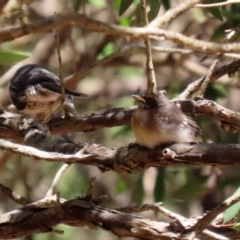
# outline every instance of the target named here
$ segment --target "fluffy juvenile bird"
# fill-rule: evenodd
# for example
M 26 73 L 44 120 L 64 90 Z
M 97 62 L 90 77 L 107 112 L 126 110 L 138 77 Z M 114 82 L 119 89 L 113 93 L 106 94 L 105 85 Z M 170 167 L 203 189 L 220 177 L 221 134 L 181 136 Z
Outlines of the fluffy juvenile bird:
M 165 91 L 160 91 L 158 96 L 136 95 L 132 95 L 137 101 L 138 108 L 134 112 L 131 121 L 131 125 L 134 133 L 139 144 L 148 148 L 152 149 L 161 144 L 172 143 L 197 143 L 201 142 L 201 137 L 202 133 L 196 122 L 184 114 L 174 103 L 167 99 L 165 95 Z
M 17 110 L 25 114 L 29 115 L 35 119 L 39 121 L 49 121 L 53 114 L 61 108 L 63 102 L 61 92 L 61 83 L 58 77 L 46 69 L 38 65 L 30 64 L 31 65 L 26 65 L 18 69 L 12 78 L 10 82 L 9 92 L 13 104 Z M 65 88 L 65 92 L 66 96 L 64 101 L 63 106 L 65 112 L 69 117 L 70 113 L 75 115 L 76 113 L 73 103 L 72 96 L 79 97 L 88 97 L 88 95 L 75 91 Z

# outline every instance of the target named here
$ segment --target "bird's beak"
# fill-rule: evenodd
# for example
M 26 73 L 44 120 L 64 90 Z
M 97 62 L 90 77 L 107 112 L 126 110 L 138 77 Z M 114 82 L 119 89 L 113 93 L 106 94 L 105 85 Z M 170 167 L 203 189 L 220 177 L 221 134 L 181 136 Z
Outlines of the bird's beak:
M 138 95 L 132 95 L 133 99 L 134 98 L 139 102 L 146 103 L 145 99 L 144 99 Z

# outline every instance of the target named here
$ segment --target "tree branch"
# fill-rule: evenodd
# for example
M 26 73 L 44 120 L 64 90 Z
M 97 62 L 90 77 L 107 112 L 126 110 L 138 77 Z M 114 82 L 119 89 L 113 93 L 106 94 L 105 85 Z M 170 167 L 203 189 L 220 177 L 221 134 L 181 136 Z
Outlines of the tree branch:
M 45 197 L 49 197 L 53 195 L 53 192 L 56 186 L 64 172 L 72 165 L 69 164 L 63 164 L 56 174 L 52 182 L 50 187 L 45 196 Z
M 4 140 L 0 140 L 0 149 L 6 150 L 11 152 L 20 154 L 24 156 L 30 157 L 36 160 L 44 160 L 54 162 L 79 163 L 96 166 L 102 171 L 114 171 L 118 173 L 127 173 L 139 169 L 146 169 L 150 167 L 154 167 L 178 165 L 186 164 L 191 165 L 209 165 L 218 166 L 239 165 L 240 145 L 236 144 L 175 144 L 168 146 L 160 146 L 153 150 L 151 150 L 141 147 L 137 144 L 132 144 L 121 147 L 118 149 L 108 148 L 95 144 L 84 146 L 84 153 L 78 154 L 64 154 L 52 152 L 47 152 L 35 149 L 35 148 L 24 146 Z M 82 147 L 79 147 L 79 151 L 83 148 Z
M 75 83 L 91 72 L 92 70 L 98 66 L 101 66 L 107 63 L 117 57 L 123 55 L 133 52 L 138 49 L 134 46 L 127 46 L 129 47 L 124 47 L 110 54 L 102 59 L 95 61 L 85 68 L 70 75 L 65 78 L 64 81 L 66 84 L 67 85 L 71 85 L 69 84 Z
M 192 7 L 194 7 L 195 4 L 201 2 L 201 0 L 188 0 L 184 2 L 179 4 L 175 7 L 170 9 L 161 16 L 157 17 L 155 20 L 150 23 L 150 26 L 161 27 L 165 24 L 170 22 L 170 21 L 174 19 L 181 14 L 186 12 L 186 11 Z
M 220 7 L 229 5 L 234 4 L 239 4 L 240 2 L 239 0 L 228 0 L 226 1 L 217 3 L 205 4 L 197 4 L 193 7 L 203 8 L 207 8 Z
M 50 130 L 52 135 L 60 134 L 64 134 L 74 132 L 85 132 L 97 130 L 108 127 L 112 127 L 130 124 L 130 120 L 133 113 L 135 107 L 128 108 L 117 108 L 87 113 L 81 116 L 74 117 L 70 119 L 58 118 L 54 118 L 47 124 Z M 182 110 L 188 115 L 197 114 L 202 114 L 210 116 L 224 124 L 224 128 L 227 132 L 229 130 L 234 132 L 239 131 L 240 125 L 240 113 L 232 111 L 226 108 L 219 105 L 213 101 L 204 99 L 200 99 L 196 101 L 192 100 L 176 100 L 175 102 L 180 105 Z M 15 114 L 7 112 L 3 112 L 0 116 L 0 138 L 7 139 L 17 139 L 21 140 L 23 138 L 19 132 L 19 124 L 23 117 L 23 116 L 19 114 Z
M 209 224 L 217 217 L 217 215 L 221 213 L 234 204 L 240 201 L 240 193 L 236 193 L 234 194 L 219 205 L 203 216 L 193 227 L 194 231 L 189 238 L 189 240 L 192 240 L 206 228 L 208 228 Z
M 151 46 L 151 42 L 149 38 L 146 38 L 144 42 L 146 49 L 146 63 L 147 81 L 147 89 L 146 93 L 149 95 L 157 95 L 157 85 L 156 80 L 153 63 L 152 58 Z M 145 27 L 146 26 L 148 25 L 148 18 L 146 6 L 146 2 L 145 0 L 141 0 L 142 10 L 142 16 Z
M 93 31 L 114 35 L 123 36 L 128 36 L 132 38 L 139 38 L 144 39 L 147 37 L 153 37 L 155 38 L 164 36 L 166 39 L 171 40 L 181 46 L 184 46 L 190 49 L 201 52 L 208 53 L 231 53 L 240 53 L 240 43 L 222 44 L 216 43 L 199 40 L 190 38 L 182 34 L 162 29 L 159 29 L 156 27 L 149 26 L 141 28 L 135 27 L 124 27 L 117 25 L 113 24 L 109 24 L 89 18 L 82 14 L 73 13 L 66 15 L 55 15 L 38 22 L 17 27 L 12 27 L 4 28 L 0 30 L 0 43 L 13 40 L 15 39 L 29 34 L 44 33 L 48 32 L 55 28 L 67 26 L 71 25 L 76 26 Z
M 2 184 L 0 184 L 0 191 L 13 201 L 21 205 L 23 205 L 23 206 L 28 204 L 28 201 L 23 197 L 14 192 L 13 190 L 7 187 Z
M 209 69 L 207 74 L 202 84 L 201 85 L 200 91 L 198 93 L 198 97 L 203 98 L 204 96 L 204 94 L 210 82 L 212 82 L 212 76 L 217 64 L 218 64 L 220 59 L 221 59 L 223 55 L 221 54 L 217 57 L 216 61 L 215 59 L 214 61 Z
M 219 68 L 212 73 L 211 79 L 211 83 L 215 81 L 221 77 L 226 74 L 233 73 L 234 73 L 239 70 L 240 64 L 240 59 L 239 59 L 232 62 L 231 63 L 220 68 Z M 188 87 L 175 99 L 181 99 L 181 100 L 190 98 L 191 96 L 199 90 L 206 77 L 207 76 L 204 76 L 199 79 L 195 81 L 188 85 Z
M 46 198 L 21 208 L 5 214 L 0 217 L 0 239 L 16 238 L 36 233 L 51 232 L 55 231 L 51 228 L 59 224 L 65 224 L 77 227 L 83 227 L 85 226 L 94 229 L 101 228 L 111 232 L 119 237 L 132 237 L 140 239 L 154 240 L 158 239 L 165 240 L 171 240 L 175 239 L 182 240 L 186 240 L 186 235 L 181 235 L 175 231 L 174 224 L 150 220 L 133 214 L 125 213 L 112 209 L 104 208 L 96 205 L 88 199 L 78 199 L 66 201 L 65 199 L 60 199 L 60 206 L 56 204 L 56 197 L 49 198 Z M 186 228 L 192 227 L 196 220 L 197 219 L 187 219 L 183 223 Z M 212 235 L 207 235 L 209 239 L 216 239 L 213 233 Z M 221 231 L 217 228 L 213 229 L 219 232 Z M 202 235 L 206 235 L 206 230 Z M 221 239 L 226 239 L 222 237 Z

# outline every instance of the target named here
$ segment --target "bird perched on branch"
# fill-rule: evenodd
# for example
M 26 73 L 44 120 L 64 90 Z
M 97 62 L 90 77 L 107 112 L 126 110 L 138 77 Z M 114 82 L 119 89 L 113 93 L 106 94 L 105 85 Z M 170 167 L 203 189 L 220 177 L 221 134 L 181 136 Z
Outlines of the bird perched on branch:
M 63 100 L 61 83 L 58 77 L 46 69 L 38 65 L 30 64 L 31 65 L 26 65 L 18 69 L 12 78 L 10 82 L 9 92 L 13 104 L 16 109 L 21 112 L 30 116 L 39 121 L 43 121 L 45 122 L 49 121 L 53 114 L 59 110 L 63 107 L 65 112 L 66 116 L 75 115 L 76 113 L 73 102 L 72 96 L 79 97 L 88 97 L 88 95 L 75 91 L 64 88 L 65 93 L 65 97 Z
M 174 143 L 197 143 L 201 142 L 201 137 L 202 133 L 200 129 L 194 120 L 187 116 L 171 101 L 167 99 L 165 95 L 165 91 L 160 91 L 158 96 L 139 95 L 133 95 L 137 102 L 138 108 L 134 112 L 131 121 L 131 125 L 134 133 L 139 144 L 146 147 L 151 149 L 161 144 Z

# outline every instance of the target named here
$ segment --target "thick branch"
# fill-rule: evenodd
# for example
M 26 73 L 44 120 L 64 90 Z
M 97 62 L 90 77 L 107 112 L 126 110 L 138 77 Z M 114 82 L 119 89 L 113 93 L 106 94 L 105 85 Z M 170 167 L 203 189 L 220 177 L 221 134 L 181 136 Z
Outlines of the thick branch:
M 82 14 L 72 13 L 70 14 L 57 16 L 55 15 L 38 22 L 33 23 L 18 27 L 13 27 L 5 28 L 0 30 L 0 43 L 13 40 L 15 39 L 29 34 L 44 33 L 48 32 L 55 28 L 72 25 L 78 26 L 89 30 L 103 33 L 108 34 L 122 36 L 128 36 L 134 38 L 140 38 L 145 39 L 147 36 L 152 37 L 150 36 L 158 37 L 163 36 L 167 39 L 171 40 L 179 45 L 184 46 L 190 49 L 197 51 L 208 53 L 228 53 L 232 52 L 236 53 L 240 52 L 240 43 L 223 44 L 213 43 L 190 38 L 182 34 L 154 27 L 148 26 L 143 28 L 131 27 L 124 27 L 117 25 L 113 24 L 109 24 L 89 18 Z
M 181 235 L 175 231 L 175 227 L 174 224 L 150 220 L 133 214 L 125 213 L 112 209 L 104 208 L 96 205 L 87 199 L 76 199 L 67 201 L 63 199 L 60 199 L 61 205 L 54 203 L 54 199 L 44 199 L 28 205 L 24 207 L 2 215 L 0 219 L 0 239 L 16 238 L 36 233 L 50 232 L 54 232 L 53 227 L 59 224 L 67 224 L 72 226 L 81 227 L 86 226 L 93 229 L 101 228 L 107 230 L 120 237 L 132 237 L 140 239 L 154 240 L 158 239 L 165 240 L 186 240 L 186 235 Z M 187 220 L 182 223 L 186 226 L 190 227 L 197 221 L 194 219 Z M 207 239 L 216 239 L 210 237 Z
M 93 112 L 69 119 L 59 118 L 53 118 L 48 124 L 52 135 L 55 134 L 62 134 L 74 132 L 85 132 L 97 130 L 108 127 L 112 127 L 130 124 L 130 120 L 135 107 L 128 108 L 117 108 Z M 211 116 L 216 119 L 225 124 L 228 124 L 231 131 L 231 126 L 237 131 L 240 125 L 240 113 L 232 111 L 219 105 L 213 101 L 209 100 L 201 99 L 197 101 L 190 100 L 180 101 L 175 101 L 181 105 L 181 109 L 188 115 L 195 114 L 202 114 L 206 115 Z M 19 123 L 22 118 L 22 116 L 18 114 L 14 114 L 6 112 L 3 112 L 0 116 L 0 138 L 9 139 L 22 139 L 18 129 Z
M 112 127 L 130 124 L 130 120 L 135 107 L 130 108 L 118 108 L 103 110 L 87 113 L 83 115 L 71 118 L 72 119 L 58 118 L 53 118 L 48 124 L 52 135 L 55 134 L 61 134 L 75 132 L 86 132 L 93 131 L 108 127 Z M 20 139 L 22 138 L 18 130 L 19 124 L 23 117 L 19 114 L 15 114 L 8 112 L 3 112 L 0 116 L 0 138 L 9 139 Z
M 116 149 L 108 148 L 95 144 L 89 145 L 84 147 L 84 152 L 73 154 L 68 154 L 54 153 L 37 150 L 37 149 L 9 142 L 4 140 L 0 140 L 0 149 L 6 150 L 11 152 L 16 153 L 33 158 L 37 160 L 44 160 L 54 162 L 76 163 L 80 163 L 88 165 L 93 165 L 97 167 L 102 171 L 114 171 L 120 173 L 127 173 L 139 169 L 146 169 L 150 167 L 155 167 L 177 165 L 187 164 L 190 165 L 211 165 L 218 166 L 239 165 L 240 145 L 236 144 L 175 144 L 168 146 L 161 146 L 153 150 L 143 148 L 136 144 L 132 144 Z M 79 150 L 81 150 L 83 146 L 79 146 Z

